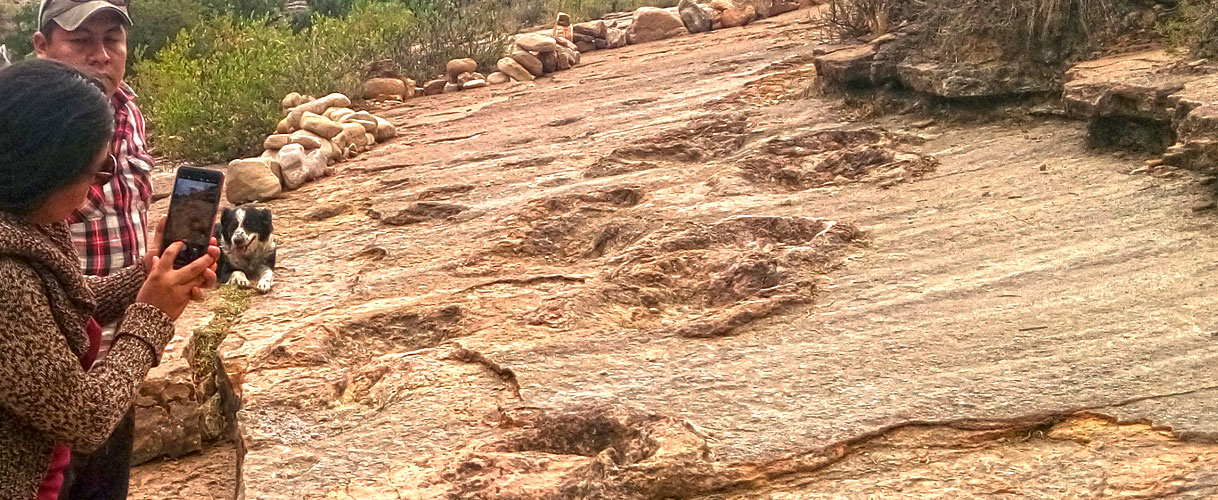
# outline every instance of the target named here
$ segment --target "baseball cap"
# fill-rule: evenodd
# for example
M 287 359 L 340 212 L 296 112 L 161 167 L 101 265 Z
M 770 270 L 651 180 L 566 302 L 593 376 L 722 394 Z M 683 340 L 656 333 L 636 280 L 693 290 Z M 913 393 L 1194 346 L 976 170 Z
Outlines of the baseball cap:
M 43 0 L 40 7 L 39 20 L 40 27 L 53 20 L 66 31 L 75 31 L 86 20 L 90 17 L 101 12 L 108 11 L 117 12 L 128 26 L 133 25 L 127 9 L 130 0 Z

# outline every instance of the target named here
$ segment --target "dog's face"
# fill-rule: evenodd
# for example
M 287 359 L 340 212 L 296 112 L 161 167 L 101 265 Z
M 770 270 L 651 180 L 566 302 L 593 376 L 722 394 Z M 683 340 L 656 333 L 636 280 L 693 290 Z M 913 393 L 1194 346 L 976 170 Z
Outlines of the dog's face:
M 221 216 L 219 240 L 223 249 L 228 253 L 239 256 L 249 253 L 258 251 L 265 245 L 271 242 L 273 233 L 272 216 L 270 210 L 252 207 L 239 207 L 234 209 L 225 209 Z

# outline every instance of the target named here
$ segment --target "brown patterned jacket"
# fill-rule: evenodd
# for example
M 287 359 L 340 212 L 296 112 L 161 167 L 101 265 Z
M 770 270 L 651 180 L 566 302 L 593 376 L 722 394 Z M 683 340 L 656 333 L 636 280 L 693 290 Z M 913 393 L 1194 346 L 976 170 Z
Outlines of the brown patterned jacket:
M 147 273 L 138 265 L 105 278 L 84 277 L 79 270 L 79 262 L 65 224 L 39 226 L 0 211 L 0 499 L 33 499 L 49 465 L 52 446 L 60 442 L 85 451 L 96 447 L 104 441 L 132 404 L 140 384 L 173 334 L 173 323 L 159 310 L 147 304 L 132 304 Z M 105 360 L 85 373 L 77 359 L 88 347 L 86 324 L 91 315 L 103 324 L 122 319 L 115 342 Z

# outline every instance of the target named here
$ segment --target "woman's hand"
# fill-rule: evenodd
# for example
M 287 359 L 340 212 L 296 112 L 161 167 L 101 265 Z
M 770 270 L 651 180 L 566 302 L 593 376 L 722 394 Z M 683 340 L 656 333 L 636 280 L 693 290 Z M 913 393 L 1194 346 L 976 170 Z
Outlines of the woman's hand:
M 166 249 L 163 255 L 151 257 L 152 265 L 147 279 L 137 295 L 136 302 L 150 304 L 164 312 L 174 322 L 183 312 L 193 297 L 194 290 L 200 287 L 214 285 L 215 279 L 214 267 L 218 256 L 218 248 L 209 248 L 208 254 L 179 269 L 173 269 L 174 260 L 185 247 L 183 242 L 175 242 Z
M 217 238 L 211 237 L 207 254 L 213 258 L 213 262 L 200 285 L 195 287 L 191 291 L 191 301 L 202 301 L 206 296 L 204 290 L 215 286 L 217 279 L 216 274 L 220 253 Z M 144 256 L 144 268 L 151 272 L 155 265 L 154 258 L 161 256 L 161 245 L 167 220 L 167 216 L 161 216 L 157 223 L 153 238 L 147 244 L 148 251 Z

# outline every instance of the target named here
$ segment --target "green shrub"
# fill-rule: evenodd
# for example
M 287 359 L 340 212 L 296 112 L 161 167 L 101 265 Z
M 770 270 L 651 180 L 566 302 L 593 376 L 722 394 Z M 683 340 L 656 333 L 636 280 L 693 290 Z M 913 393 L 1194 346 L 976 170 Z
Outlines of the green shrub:
M 37 21 L 39 5 L 35 3 L 22 5 L 15 15 L 13 21 L 13 30 L 0 38 L 0 44 L 5 44 L 10 55 L 15 61 L 25 57 L 33 52 L 32 34 L 38 29 Z
M 133 64 L 136 60 L 154 55 L 180 32 L 201 22 L 207 13 L 207 7 L 199 0 L 141 0 L 130 5 L 130 13 L 136 24 L 128 35 L 129 63 Z
M 215 15 L 230 14 L 240 17 L 253 19 L 260 18 L 273 17 L 282 12 L 283 0 L 202 0 L 203 4 Z
M 144 108 L 155 131 L 153 143 L 159 153 L 178 159 L 216 162 L 258 153 L 263 139 L 283 116 L 279 103 L 283 96 L 293 91 L 319 96 L 338 91 L 357 98 L 362 89 L 362 71 L 367 62 L 388 58 L 396 59 L 411 74 L 425 76 L 442 69 L 450 57 L 473 57 L 488 66 L 502 54 L 507 34 L 499 31 L 495 16 L 465 10 L 454 0 L 441 0 L 417 16 L 404 2 L 358 0 L 345 17 L 333 18 L 314 13 L 310 27 L 297 33 L 286 20 L 268 17 L 245 19 L 229 13 L 186 30 L 157 54 L 156 59 L 139 61 L 134 86 L 144 97 Z
M 1173 47 L 1186 47 L 1195 51 L 1197 56 L 1208 57 L 1218 56 L 1218 5 L 1206 0 L 1183 0 L 1176 11 L 1175 15 L 1160 25 L 1160 31 L 1168 40 Z
M 922 28 L 912 35 L 926 56 L 937 59 L 961 61 L 985 61 L 998 59 L 1052 65 L 1062 64 L 1119 35 L 1120 20 L 1131 2 L 1124 0 L 1012 0 L 1001 2 L 990 0 L 831 0 L 828 17 L 840 35 L 851 37 L 865 34 L 878 35 L 890 31 L 904 21 L 913 21 Z
M 543 19 L 544 23 L 551 25 L 557 12 L 565 12 L 572 17 L 573 22 L 580 22 L 599 19 L 606 14 L 616 12 L 633 11 L 639 7 L 648 6 L 666 8 L 678 5 L 678 0 L 558 0 L 549 16 Z
M 253 152 L 256 144 L 279 119 L 280 112 L 276 97 L 278 82 L 290 69 L 288 54 L 294 44 L 290 30 L 269 24 L 267 20 L 242 21 L 228 14 L 189 29 L 159 52 L 156 60 L 143 60 L 136 63 L 137 75 L 133 84 L 143 97 L 143 108 L 155 133 L 153 144 L 158 152 L 177 158 L 199 161 L 223 161 L 234 155 Z
M 499 5 L 504 17 L 513 25 L 522 27 L 552 26 L 558 12 L 564 12 L 570 15 L 574 23 L 599 19 L 608 13 L 632 11 L 642 6 L 669 7 L 676 6 L 679 0 L 543 0 L 539 1 L 521 0 L 512 0 Z
M 354 0 L 310 0 L 309 5 L 313 12 L 328 17 L 341 17 L 347 15 L 350 11 L 354 4 Z
M 399 64 L 404 74 L 419 81 L 423 81 L 442 73 L 446 63 L 453 58 L 474 58 L 483 71 L 490 71 L 504 54 L 508 37 L 515 32 L 516 26 L 502 16 L 503 12 L 490 0 L 407 0 L 406 3 L 416 15 L 418 21 L 406 32 L 397 52 L 391 56 Z

